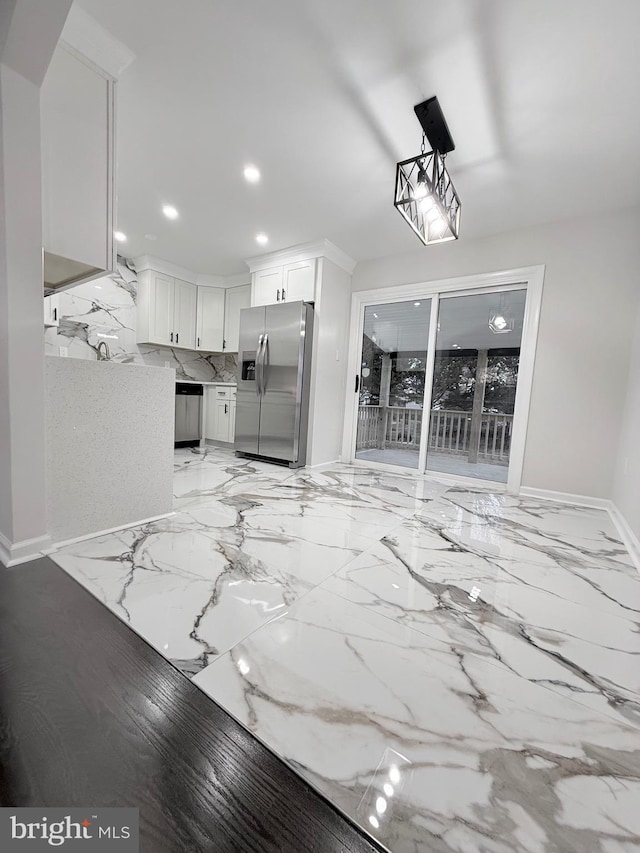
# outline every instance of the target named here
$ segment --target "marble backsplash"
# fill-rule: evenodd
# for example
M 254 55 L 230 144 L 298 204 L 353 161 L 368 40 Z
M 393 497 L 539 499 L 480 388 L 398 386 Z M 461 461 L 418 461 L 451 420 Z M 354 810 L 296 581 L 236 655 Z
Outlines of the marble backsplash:
M 150 366 L 175 368 L 178 379 L 229 382 L 236 380 L 237 354 L 211 354 L 136 343 L 136 319 L 137 277 L 131 263 L 119 257 L 118 276 L 102 278 L 70 289 L 59 294 L 59 326 L 45 329 L 45 354 L 59 356 L 61 347 L 67 348 L 69 358 L 97 359 L 97 346 L 102 340 L 108 345 L 112 361 Z

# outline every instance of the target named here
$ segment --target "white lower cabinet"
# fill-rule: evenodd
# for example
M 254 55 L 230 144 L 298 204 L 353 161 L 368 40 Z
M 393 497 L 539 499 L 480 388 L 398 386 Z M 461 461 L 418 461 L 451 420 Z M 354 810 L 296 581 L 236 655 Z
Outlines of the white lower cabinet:
M 205 390 L 205 415 L 204 438 L 225 443 L 233 443 L 235 432 L 236 389 L 228 386 L 207 386 Z

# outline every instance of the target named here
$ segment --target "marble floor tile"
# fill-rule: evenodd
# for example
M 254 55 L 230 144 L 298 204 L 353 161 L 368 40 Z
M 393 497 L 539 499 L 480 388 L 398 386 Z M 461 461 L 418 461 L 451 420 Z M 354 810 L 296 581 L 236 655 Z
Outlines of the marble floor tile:
M 258 627 L 276 616 L 313 586 L 300 571 L 288 572 L 283 557 L 284 547 L 272 549 L 273 559 L 260 554 L 260 548 L 244 547 L 244 532 L 238 526 L 235 508 L 218 503 L 197 508 L 171 518 L 70 546 L 53 555 L 56 562 L 92 592 L 157 649 L 188 674 L 196 672 Z M 294 554 L 288 562 L 296 569 L 298 555 Z M 312 554 L 306 553 L 307 561 L 312 562 Z M 315 556 L 322 563 L 324 555 Z
M 438 850 L 473 851 L 600 850 L 605 839 L 617 850 L 636 843 L 640 834 L 640 814 L 633 804 L 640 795 L 640 752 L 637 729 L 530 683 L 485 657 L 447 648 L 418 632 L 339 597 L 319 587 L 291 607 L 286 614 L 264 626 L 194 677 L 193 681 L 284 758 L 312 784 L 395 853 Z
M 406 473 L 339 464 L 298 471 L 238 457 L 225 448 L 176 450 L 174 517 L 72 545 L 52 557 L 338 806 L 395 853 L 467 852 L 640 853 L 640 577 L 605 511 L 512 496 L 488 486 L 463 487 Z

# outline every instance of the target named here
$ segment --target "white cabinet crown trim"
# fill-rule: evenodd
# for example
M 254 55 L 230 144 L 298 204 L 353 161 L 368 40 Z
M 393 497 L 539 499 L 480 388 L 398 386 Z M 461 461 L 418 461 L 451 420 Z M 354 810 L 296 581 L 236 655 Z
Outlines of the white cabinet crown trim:
M 326 258 L 352 275 L 356 262 L 328 239 L 322 240 L 299 245 L 267 254 L 247 259 L 246 261 L 252 273 L 262 270 L 321 257 Z

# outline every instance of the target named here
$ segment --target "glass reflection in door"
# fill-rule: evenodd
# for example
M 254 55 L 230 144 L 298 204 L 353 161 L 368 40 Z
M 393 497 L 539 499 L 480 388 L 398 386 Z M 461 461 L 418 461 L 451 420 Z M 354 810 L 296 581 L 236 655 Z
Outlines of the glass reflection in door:
M 431 299 L 365 306 L 361 359 L 358 414 L 355 458 L 418 469 L 423 410 Z
M 439 305 L 427 456 L 427 470 L 506 483 L 507 479 L 526 294 L 525 288 L 478 295 L 473 294 L 440 298 Z

